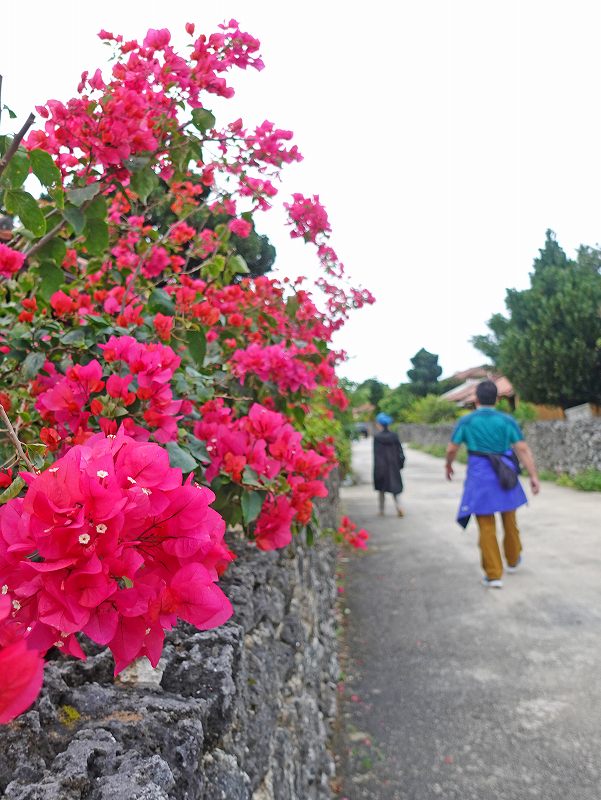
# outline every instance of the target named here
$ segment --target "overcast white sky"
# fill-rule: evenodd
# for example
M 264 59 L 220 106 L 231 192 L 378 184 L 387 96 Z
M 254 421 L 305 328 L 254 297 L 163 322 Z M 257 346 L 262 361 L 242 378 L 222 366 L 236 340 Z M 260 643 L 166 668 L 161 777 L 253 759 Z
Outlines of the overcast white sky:
M 482 362 L 482 356 L 467 343 L 471 335 L 484 332 L 486 319 L 504 308 L 505 287 L 526 288 L 532 262 L 549 226 L 570 255 L 580 243 L 597 244 L 601 221 L 601 2 L 597 0 L 409 0 L 361 2 L 310 0 L 295 5 L 275 0 L 217 2 L 103 0 L 100 4 L 37 1 L 3 6 L 0 71 L 4 76 L 4 100 L 24 118 L 35 103 L 72 96 L 82 69 L 106 65 L 107 50 L 94 36 L 101 27 L 140 39 L 149 27 L 166 27 L 179 32 L 187 20 L 208 31 L 232 16 L 261 40 L 266 70 L 237 74 L 232 80 L 238 95 L 219 109 L 219 122 L 241 116 L 249 123 L 270 119 L 293 130 L 305 161 L 289 169 L 281 198 L 295 191 L 318 194 L 328 209 L 333 229 L 332 243 L 354 278 L 375 292 L 377 305 L 356 313 L 336 342 L 352 356 L 341 372 L 356 381 L 374 376 L 393 385 L 405 380 L 410 358 L 421 346 L 439 354 L 445 375 Z M 274 212 L 258 220 L 259 229 L 269 234 L 278 249 L 278 269 L 291 276 L 310 272 L 313 254 L 299 242 L 289 241 L 280 216 Z

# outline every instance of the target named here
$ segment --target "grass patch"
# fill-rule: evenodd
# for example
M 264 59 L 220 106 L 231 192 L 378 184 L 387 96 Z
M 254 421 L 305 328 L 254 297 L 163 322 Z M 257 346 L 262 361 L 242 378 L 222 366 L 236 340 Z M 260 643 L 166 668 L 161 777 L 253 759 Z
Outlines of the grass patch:
M 601 492 L 601 471 L 592 468 L 574 475 L 570 475 L 563 473 L 556 473 L 551 471 L 545 470 L 541 472 L 539 477 L 543 480 L 553 482 L 558 485 L 583 491 L 592 492 L 596 491 Z

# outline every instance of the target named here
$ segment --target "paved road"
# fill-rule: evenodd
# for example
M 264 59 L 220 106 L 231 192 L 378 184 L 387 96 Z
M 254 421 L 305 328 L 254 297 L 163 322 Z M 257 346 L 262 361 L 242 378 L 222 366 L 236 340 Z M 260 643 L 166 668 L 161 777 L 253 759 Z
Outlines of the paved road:
M 465 469 L 459 464 L 453 484 L 442 479 L 443 461 L 409 449 L 405 472 L 405 519 L 394 517 L 390 505 L 384 518 L 376 516 L 376 496 L 370 486 L 371 440 L 355 445 L 355 468 L 363 482 L 343 492 L 344 510 L 373 533 L 369 551 L 345 562 L 346 648 L 341 745 L 344 786 L 339 796 L 355 800 L 513 800 L 601 800 L 601 496 L 545 484 L 540 495 L 518 515 L 524 543 L 524 564 L 518 573 L 506 576 L 502 591 L 481 587 L 475 524 L 464 532 L 453 522 Z

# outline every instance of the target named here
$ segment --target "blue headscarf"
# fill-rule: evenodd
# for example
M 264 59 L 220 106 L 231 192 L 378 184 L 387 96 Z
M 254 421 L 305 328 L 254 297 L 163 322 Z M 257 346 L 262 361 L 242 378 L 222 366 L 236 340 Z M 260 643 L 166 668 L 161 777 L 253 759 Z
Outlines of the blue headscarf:
M 394 420 L 387 414 L 381 411 L 376 417 L 376 421 L 383 426 L 389 426 Z

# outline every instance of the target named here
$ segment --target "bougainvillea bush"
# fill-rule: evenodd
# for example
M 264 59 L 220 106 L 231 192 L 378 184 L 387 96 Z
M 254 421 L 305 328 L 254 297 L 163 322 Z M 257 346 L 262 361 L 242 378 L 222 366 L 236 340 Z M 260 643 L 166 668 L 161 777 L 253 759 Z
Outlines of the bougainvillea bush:
M 0 212 L 10 224 L 0 243 L 0 490 L 0 670 L 9 677 L 0 687 L 0 722 L 7 722 L 30 705 L 40 688 L 44 654 L 53 647 L 82 659 L 78 633 L 112 649 L 117 672 L 143 654 L 157 664 L 166 632 L 181 618 L 205 629 L 225 622 L 232 610 L 217 581 L 233 557 L 223 539 L 225 527 L 239 527 L 264 550 L 286 547 L 294 532 L 314 535 L 314 499 L 326 495 L 324 480 L 337 461 L 333 437 L 320 434 L 347 403 L 334 371 L 343 356 L 330 343 L 351 310 L 373 301 L 369 292 L 351 287 L 330 241 L 330 225 L 318 197 L 296 194 L 286 203 L 291 235 L 313 245 L 323 270 L 316 284 L 253 273 L 242 253 L 264 264 L 265 241 L 255 231 L 256 216 L 273 204 L 282 167 L 302 158 L 289 132 L 267 121 L 250 129 L 240 119 L 219 128 L 210 108 L 211 95 L 232 97 L 229 75 L 236 68 L 262 69 L 258 41 L 231 21 L 209 36 L 197 35 L 192 24 L 185 26 L 189 42 L 184 55 L 174 49 L 168 30 L 150 30 L 140 44 L 102 30 L 100 36 L 112 50 L 111 71 L 83 72 L 75 98 L 40 105 L 16 136 L 0 136 Z

